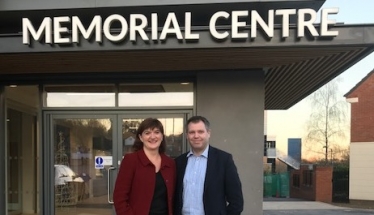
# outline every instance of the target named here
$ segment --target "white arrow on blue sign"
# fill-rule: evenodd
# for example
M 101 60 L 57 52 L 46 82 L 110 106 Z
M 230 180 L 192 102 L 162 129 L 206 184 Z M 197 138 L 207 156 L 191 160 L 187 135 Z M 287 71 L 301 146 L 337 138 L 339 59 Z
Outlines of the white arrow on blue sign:
M 103 162 L 104 164 L 104 159 L 100 156 L 95 156 L 95 169 L 104 169 L 104 165 Z

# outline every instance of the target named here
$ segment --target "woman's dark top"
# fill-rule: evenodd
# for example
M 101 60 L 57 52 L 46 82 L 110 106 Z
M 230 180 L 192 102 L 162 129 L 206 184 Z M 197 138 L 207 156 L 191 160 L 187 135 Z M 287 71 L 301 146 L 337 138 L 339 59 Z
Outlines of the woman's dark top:
M 168 213 L 167 196 L 167 192 L 166 185 L 160 171 L 156 173 L 156 181 L 154 193 L 153 198 L 151 204 L 150 211 L 149 215 L 167 215 Z

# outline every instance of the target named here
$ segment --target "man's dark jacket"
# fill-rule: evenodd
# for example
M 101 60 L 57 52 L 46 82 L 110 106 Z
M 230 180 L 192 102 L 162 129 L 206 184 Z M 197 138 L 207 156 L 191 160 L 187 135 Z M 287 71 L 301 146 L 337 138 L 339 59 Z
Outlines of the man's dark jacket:
M 207 167 L 204 186 L 203 199 L 205 215 L 240 215 L 243 210 L 243 197 L 240 179 L 231 154 L 228 153 L 211 146 L 209 146 Z M 177 180 L 175 194 L 174 215 L 182 215 L 183 199 L 183 180 L 187 163 L 187 152 L 176 158 Z

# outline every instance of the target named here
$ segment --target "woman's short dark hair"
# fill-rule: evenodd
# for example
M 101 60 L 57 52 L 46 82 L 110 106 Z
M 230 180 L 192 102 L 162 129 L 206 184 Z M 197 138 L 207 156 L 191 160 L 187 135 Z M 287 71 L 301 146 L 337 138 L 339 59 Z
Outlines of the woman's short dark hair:
M 149 129 L 153 130 L 154 129 L 159 129 L 162 134 L 163 138 L 160 145 L 159 150 L 160 153 L 164 153 L 166 148 L 166 144 L 164 130 L 162 123 L 157 119 L 155 118 L 147 118 L 143 120 L 139 126 L 136 132 L 136 137 L 134 143 L 134 144 L 132 147 L 134 151 L 137 151 L 143 149 L 143 143 L 139 138 L 145 130 Z

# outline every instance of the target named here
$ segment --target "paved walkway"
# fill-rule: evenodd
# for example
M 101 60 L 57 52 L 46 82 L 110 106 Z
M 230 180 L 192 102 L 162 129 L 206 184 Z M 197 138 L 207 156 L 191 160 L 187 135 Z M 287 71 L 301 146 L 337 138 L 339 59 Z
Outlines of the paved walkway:
M 284 215 L 288 214 L 293 215 L 374 215 L 374 210 L 360 209 L 347 208 L 331 205 L 326 203 L 310 201 L 304 201 L 296 199 L 278 200 L 274 200 L 272 199 L 268 200 L 264 199 L 263 206 L 263 215 L 280 215 L 284 214 Z

